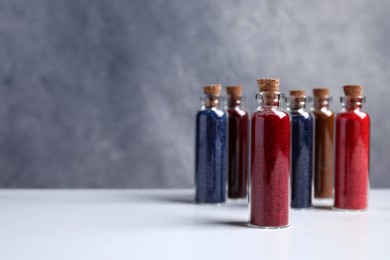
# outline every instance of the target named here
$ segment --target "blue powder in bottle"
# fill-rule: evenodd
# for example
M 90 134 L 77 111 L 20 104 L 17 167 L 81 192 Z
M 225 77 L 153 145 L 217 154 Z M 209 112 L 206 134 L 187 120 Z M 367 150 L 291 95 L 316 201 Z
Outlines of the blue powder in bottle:
M 226 199 L 226 169 L 227 117 L 225 112 L 215 107 L 209 108 L 204 107 L 197 113 L 196 126 L 196 172 L 195 176 L 196 182 L 196 202 L 203 203 L 223 203 Z
M 314 120 L 314 116 L 310 113 L 304 110 L 304 102 L 303 102 L 303 107 L 296 109 L 290 109 L 291 116 L 292 138 L 292 143 L 291 145 L 292 149 L 291 160 L 292 164 L 291 175 L 292 173 L 291 184 L 292 189 L 291 192 L 291 208 L 306 208 L 311 207 L 313 167 L 313 140 Z

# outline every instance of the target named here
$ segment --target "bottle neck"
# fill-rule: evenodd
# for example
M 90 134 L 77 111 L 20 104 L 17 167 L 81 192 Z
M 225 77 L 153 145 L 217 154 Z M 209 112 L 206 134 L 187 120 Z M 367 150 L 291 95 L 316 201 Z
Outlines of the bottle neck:
M 290 110 L 294 111 L 304 109 L 306 106 L 306 97 L 290 97 L 289 100 L 289 106 Z
M 332 99 L 329 97 L 314 97 L 314 103 L 313 108 L 316 109 L 320 110 L 324 108 L 329 108 L 330 103 Z
M 236 108 L 241 108 L 242 103 L 243 101 L 243 97 L 229 96 L 227 99 L 226 106 L 227 104 L 227 108 L 231 109 Z
M 202 105 L 203 107 L 211 109 L 212 108 L 217 108 L 219 106 L 221 97 L 220 96 L 210 95 L 204 95 L 204 97 L 202 99 Z
M 284 98 L 284 93 L 278 92 L 259 92 L 261 93 L 256 93 L 256 98 L 258 101 L 260 107 L 280 107 Z
M 360 96 L 358 97 L 345 96 L 340 98 L 341 103 L 344 109 L 348 111 L 353 110 L 360 109 L 362 108 L 362 104 L 365 103 L 365 97 Z

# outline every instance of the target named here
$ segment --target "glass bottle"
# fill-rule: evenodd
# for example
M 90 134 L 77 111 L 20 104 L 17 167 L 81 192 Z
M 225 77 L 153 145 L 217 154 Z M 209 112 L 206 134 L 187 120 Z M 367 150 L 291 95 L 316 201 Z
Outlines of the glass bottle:
M 201 203 L 223 203 L 226 199 L 226 147 L 227 119 L 226 112 L 220 109 L 221 103 L 220 93 L 222 88 L 220 84 L 204 86 L 204 94 L 202 107 L 197 114 L 196 123 L 196 167 L 195 172 L 196 192 L 195 201 Z
M 349 85 L 344 87 L 345 96 L 340 99 L 343 107 L 341 112 L 337 114 L 336 121 L 335 166 L 335 208 L 347 210 L 363 210 L 367 209 L 367 205 L 369 184 L 369 170 L 370 148 L 370 118 L 368 114 L 362 110 L 362 105 L 366 98 L 362 96 L 362 86 L 358 85 Z
M 292 131 L 291 155 L 291 207 L 301 209 L 311 207 L 313 165 L 313 147 L 314 116 L 309 112 L 305 110 L 306 103 L 307 99 L 304 90 L 290 90 L 290 96 L 288 100 L 289 111 L 291 116 L 291 133 Z
M 228 95 L 227 102 L 228 124 L 228 197 L 232 199 L 246 198 L 247 194 L 248 164 L 248 155 L 249 115 L 247 110 L 242 105 L 243 100 L 242 93 L 242 86 L 228 86 L 226 89 Z
M 329 201 L 332 205 L 333 191 L 333 166 L 334 132 L 334 113 L 328 108 L 331 101 L 329 94 L 329 90 L 326 88 L 317 88 L 313 90 L 314 102 L 312 112 L 315 118 L 315 138 L 314 182 L 314 203 L 322 201 Z
M 288 112 L 281 108 L 280 105 L 284 97 L 283 93 L 279 93 L 279 79 L 258 79 L 260 91 L 256 96 L 259 106 L 252 116 L 251 123 L 251 164 L 250 187 L 250 196 L 249 200 L 250 208 L 250 216 L 249 225 L 253 227 L 270 228 L 288 227 L 289 223 L 289 197 L 290 153 L 290 118 Z

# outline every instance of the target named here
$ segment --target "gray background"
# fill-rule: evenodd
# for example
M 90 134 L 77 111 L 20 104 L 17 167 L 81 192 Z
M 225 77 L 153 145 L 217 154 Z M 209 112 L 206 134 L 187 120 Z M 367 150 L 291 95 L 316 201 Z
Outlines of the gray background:
M 368 101 L 366 108 L 372 116 L 372 137 L 371 184 L 375 187 L 390 187 L 389 137 L 390 121 L 386 119 L 386 105 L 389 101 L 390 63 L 390 0 L 327 1 L 251 0 L 247 1 L 175 0 L 93 0 L 0 0 L 0 187 L 190 187 L 193 183 L 194 143 L 194 117 L 199 105 L 201 86 L 208 83 L 244 84 L 248 109 L 253 110 L 256 104 L 254 94 L 257 89 L 256 79 L 262 77 L 280 77 L 283 90 L 329 86 L 335 97 L 341 96 L 341 85 L 349 83 L 363 83 Z M 333 109 L 339 110 L 338 98 L 334 99 Z

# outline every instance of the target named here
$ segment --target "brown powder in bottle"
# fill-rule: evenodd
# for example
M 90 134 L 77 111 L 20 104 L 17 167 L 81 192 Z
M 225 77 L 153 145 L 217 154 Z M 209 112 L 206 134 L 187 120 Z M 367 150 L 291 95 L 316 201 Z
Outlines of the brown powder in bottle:
M 315 117 L 315 147 L 314 180 L 314 197 L 318 199 L 323 199 L 332 198 L 333 194 L 333 155 L 334 133 L 334 121 L 335 117 L 333 112 L 328 108 L 329 102 L 329 90 L 326 88 L 320 88 L 316 89 L 313 89 L 314 101 L 314 107 L 312 112 Z

